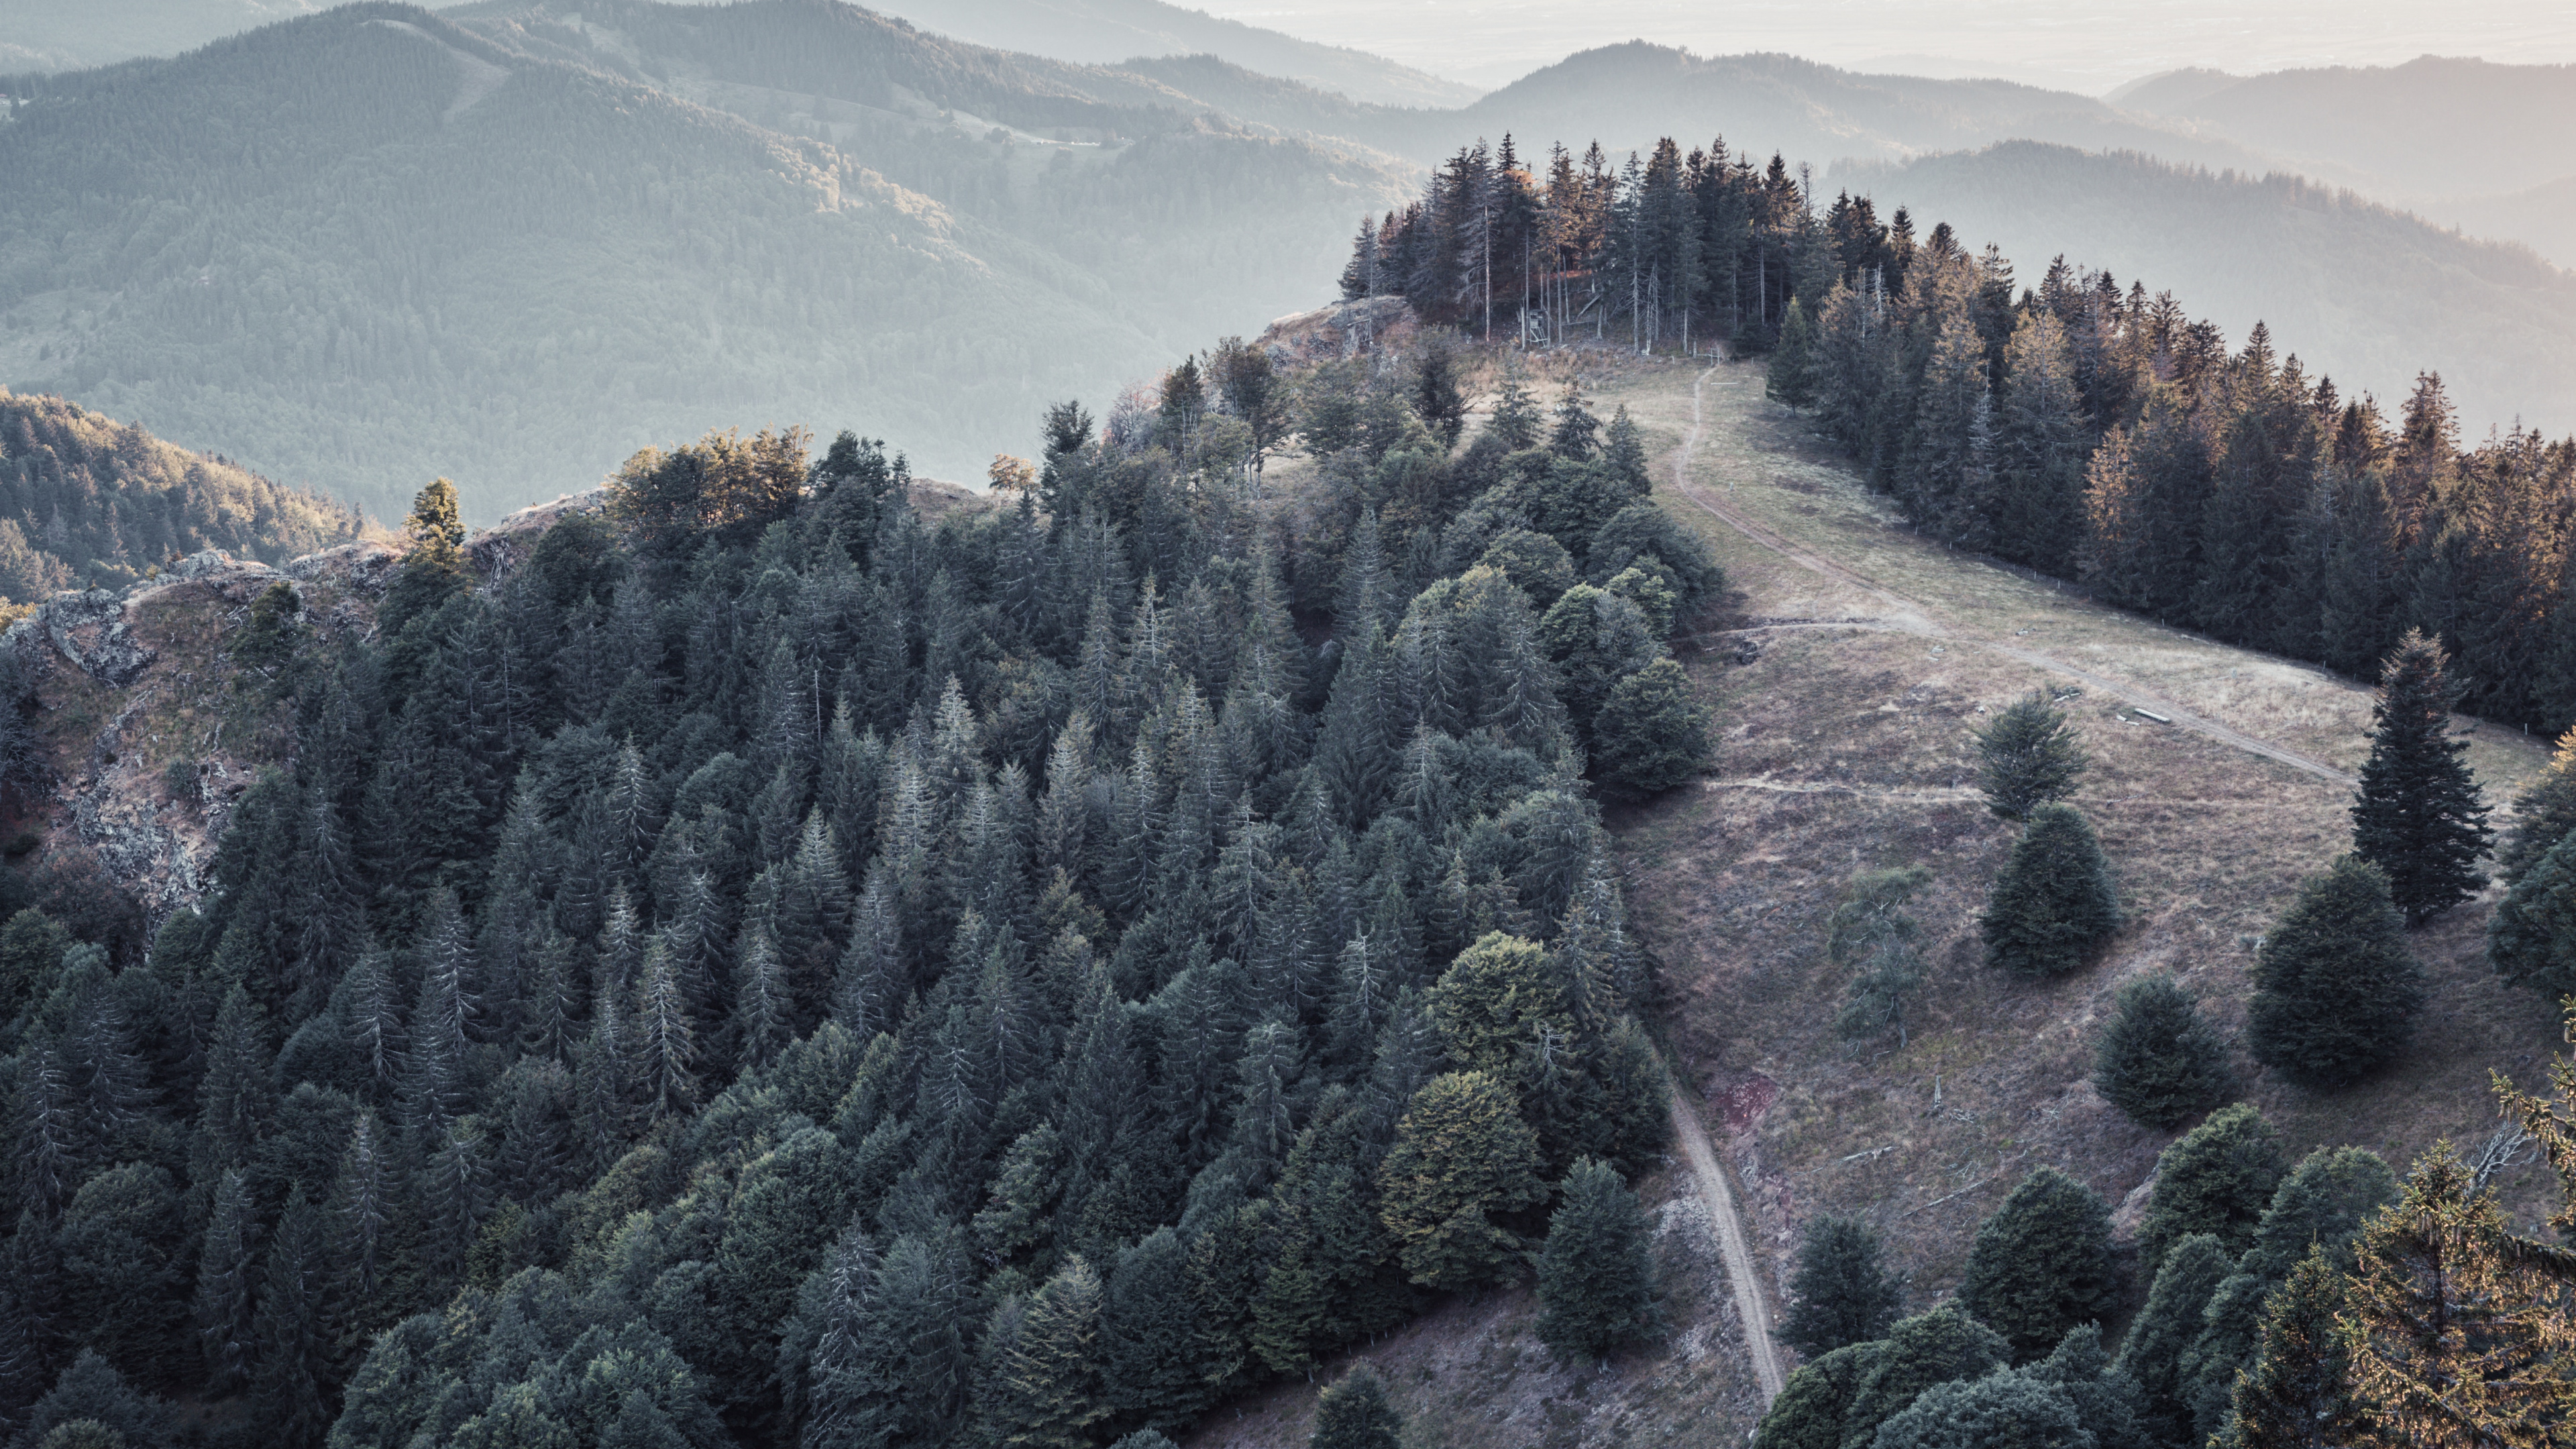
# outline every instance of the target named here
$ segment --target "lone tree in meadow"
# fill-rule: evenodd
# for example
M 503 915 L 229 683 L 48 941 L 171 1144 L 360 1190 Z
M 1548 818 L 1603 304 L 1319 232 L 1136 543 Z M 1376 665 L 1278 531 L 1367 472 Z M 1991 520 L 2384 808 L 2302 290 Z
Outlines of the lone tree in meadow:
M 1383 1379 L 1365 1359 L 1320 1394 L 1309 1449 L 1401 1449 L 1402 1417 L 1388 1400 Z
M 2156 976 L 2129 981 L 2121 988 L 2115 1013 L 2097 1045 L 2093 1083 L 2098 1094 L 2138 1125 L 2167 1130 L 2222 1099 L 2232 1085 L 2224 1046 L 2215 1031 L 2198 1015 L 2193 998 L 2170 977 Z
M 2061 803 L 2036 805 L 2002 875 L 1997 880 L 1980 923 L 1988 964 L 2031 977 L 2055 976 L 2076 968 L 2119 927 L 2118 893 L 2095 833 L 2079 812 Z
M 2463 758 L 2467 745 L 2449 734 L 2450 716 L 2459 688 L 2447 675 L 2447 658 L 2438 641 L 2410 629 L 2384 664 L 2374 712 L 2373 742 L 2352 810 L 2354 853 L 2387 873 L 2391 898 L 2410 924 L 2418 926 L 2477 892 L 2487 878 L 2474 867 L 2494 839 L 2477 786 Z
M 1589 1157 L 1577 1161 L 1561 1187 L 1561 1200 L 1552 1217 L 1540 1258 L 1537 1287 L 1541 1310 L 1536 1330 L 1542 1340 L 1568 1360 L 1602 1358 L 1618 1347 L 1652 1338 L 1661 1328 L 1645 1214 L 1637 1198 L 1608 1163 Z
M 1959 1306 L 2008 1340 L 2017 1363 L 2045 1357 L 2071 1328 L 2108 1317 L 2120 1294 L 2120 1280 L 2112 1255 L 2108 1209 L 2098 1193 L 2055 1168 L 2044 1166 L 2032 1172 L 1979 1228 L 1958 1294 Z
M 1791 1286 L 1792 1304 L 1777 1337 L 1811 1359 L 1848 1345 L 1881 1339 L 1893 1323 L 1901 1303 L 1901 1289 L 1882 1267 L 1880 1234 L 1859 1219 L 1825 1214 L 1808 1223 Z
M 2069 719 L 2048 695 L 2035 691 L 2012 704 L 1973 733 L 1980 760 L 1980 783 L 1993 813 L 2014 820 L 2027 819 L 2035 806 L 2067 797 L 2089 762 Z
M 2298 898 L 2264 940 L 2255 969 L 2256 991 L 2249 1004 L 2246 1041 L 2255 1059 L 2305 1086 L 2344 1086 L 2393 1058 L 2411 1036 L 2414 1014 L 2425 998 L 2424 976 L 2410 949 L 2386 874 L 2377 865 L 2346 855 L 2303 884 Z

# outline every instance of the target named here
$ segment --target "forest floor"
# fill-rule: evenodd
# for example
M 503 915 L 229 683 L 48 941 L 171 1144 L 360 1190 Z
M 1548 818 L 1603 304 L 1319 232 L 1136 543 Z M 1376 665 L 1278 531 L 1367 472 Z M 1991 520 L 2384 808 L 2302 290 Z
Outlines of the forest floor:
M 1854 1213 L 1881 1226 L 1915 1312 L 1953 1290 L 1976 1226 L 2030 1169 L 2051 1163 L 2093 1185 L 2132 1230 L 2166 1135 L 2137 1128 L 2101 1102 L 2088 1083 L 2093 1040 L 2122 982 L 2147 972 L 2176 975 L 2231 1041 L 2242 1029 L 2255 943 L 2306 876 L 2347 847 L 2350 779 L 2366 754 L 2370 693 L 2361 683 L 2176 631 L 1917 537 L 1795 413 L 1764 398 L 1761 367 L 1586 354 L 1548 359 L 1547 378 L 1577 366 L 1597 412 L 1625 404 L 1657 447 L 1659 499 L 1707 536 L 1734 595 L 1683 660 L 1718 721 L 1710 778 L 1609 820 L 1623 852 L 1633 919 L 1662 962 L 1660 1031 L 1672 1050 L 1683 1109 L 1705 1122 L 1747 1232 L 1752 1284 L 1730 1273 L 1686 1136 L 1641 1193 L 1657 1214 L 1673 1339 L 1602 1368 L 1558 1366 L 1537 1342 L 1526 1289 L 1450 1303 L 1367 1350 L 1393 1383 L 1414 1446 L 1740 1444 L 1765 1402 L 1737 1291 L 1776 1318 L 1802 1223 L 1820 1212 Z M 2336 1093 L 2292 1088 L 2236 1053 L 2242 1091 L 2278 1128 L 2291 1155 L 2342 1142 L 2375 1149 L 2401 1170 L 2439 1138 L 2474 1147 L 2496 1129 L 2490 1070 L 2539 1086 L 2559 1037 L 2549 1005 L 2499 984 L 2481 957 L 2493 891 L 2414 934 L 2433 989 L 2406 1057 L 2386 1073 Z M 2049 983 L 2007 980 L 1985 970 L 1973 920 L 2013 838 L 1976 795 L 1969 729 L 1980 715 L 2038 687 L 2064 694 L 2093 762 L 2073 802 L 2093 820 L 2121 882 L 2128 924 L 2094 966 Z M 1844 985 L 1822 951 L 1822 923 L 1856 872 L 1918 862 L 1935 876 L 1916 906 L 1930 969 L 1905 1038 L 1848 1044 L 1831 1030 Z M 1285 1449 L 1305 1443 L 1316 1388 L 1300 1382 L 1219 1411 L 1188 1441 L 1199 1449 Z M 2547 757 L 2544 744 L 2487 723 L 2469 734 L 2470 762 L 2498 810 Z M 2498 1176 L 2511 1218 L 2529 1225 L 2554 1206 L 2555 1180 L 2528 1162 Z

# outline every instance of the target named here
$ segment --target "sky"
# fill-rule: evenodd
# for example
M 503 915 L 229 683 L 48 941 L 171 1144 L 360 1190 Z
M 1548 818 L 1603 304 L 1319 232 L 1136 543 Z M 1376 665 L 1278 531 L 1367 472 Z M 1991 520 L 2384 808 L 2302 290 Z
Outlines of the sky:
M 2058 0 L 1465 0 L 1179 0 L 1195 8 L 1313 40 L 1369 50 L 1423 70 L 1476 84 L 1498 86 L 1582 48 L 1640 38 L 1709 54 L 1780 51 L 1847 68 L 1950 77 L 1993 75 L 2097 96 L 2135 79 L 2188 65 L 2251 73 L 2294 67 L 2397 64 L 2427 53 L 2521 63 L 2576 63 L 2576 7 L 2565 0 L 2467 0 L 2438 6 L 2419 0 Z

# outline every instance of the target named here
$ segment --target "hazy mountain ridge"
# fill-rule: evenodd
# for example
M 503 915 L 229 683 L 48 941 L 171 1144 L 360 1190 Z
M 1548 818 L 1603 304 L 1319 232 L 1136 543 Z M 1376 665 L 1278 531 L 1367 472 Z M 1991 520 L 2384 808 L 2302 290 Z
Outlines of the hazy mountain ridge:
M 181 58 L 8 83 L 25 102 L 0 134 L 0 381 L 57 392 L 383 508 L 434 471 L 455 475 L 478 515 L 588 484 L 635 447 L 720 425 L 805 422 L 906 438 L 928 470 L 966 477 L 1030 432 L 1042 401 L 1146 373 L 1212 330 L 1247 330 L 1311 296 L 1354 215 L 1393 191 L 1368 162 L 1307 145 L 1209 129 L 1190 104 L 1114 107 L 1054 82 L 1055 69 L 920 36 L 846 7 L 741 6 L 701 12 L 748 50 L 782 11 L 810 12 L 879 48 L 881 84 L 911 81 L 1033 125 L 1080 123 L 1160 134 L 1083 154 L 1036 145 L 997 146 L 907 115 L 881 115 L 832 144 L 779 134 L 610 73 L 535 56 L 495 24 L 464 28 L 411 7 L 367 5 L 251 33 Z M 501 83 L 458 111 L 467 63 L 500 73 Z M 724 56 L 707 35 L 673 31 L 672 48 Z M 1164 224 L 1147 245 L 1116 245 L 1139 218 Z M 1159 94 L 1151 81 L 1127 77 L 1128 95 Z

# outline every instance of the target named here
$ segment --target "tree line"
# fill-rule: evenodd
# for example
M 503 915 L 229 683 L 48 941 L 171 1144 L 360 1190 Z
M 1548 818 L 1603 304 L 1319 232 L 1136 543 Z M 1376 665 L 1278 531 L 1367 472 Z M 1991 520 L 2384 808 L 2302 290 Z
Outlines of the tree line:
M 1074 403 L 1047 412 L 1045 457 L 1003 507 L 923 518 L 902 457 L 855 435 L 721 434 L 631 459 L 604 512 L 556 522 L 506 578 L 473 574 L 451 486 L 423 489 L 370 642 L 326 645 L 277 591 L 230 642 L 295 709 L 294 754 L 236 802 L 201 907 L 169 916 L 146 952 L 25 909 L 0 928 L 0 1078 L 13 1110 L 0 1281 L 0 1416 L 30 1443 L 94 1420 L 137 1449 L 175 1442 L 171 1396 L 211 1404 L 210 1437 L 247 1443 L 1097 1444 L 1186 1426 L 1214 1402 L 1383 1333 L 1432 1298 L 1539 1270 L 1563 1350 L 1598 1354 L 1653 1328 L 1633 1178 L 1664 1146 L 1664 1069 L 1639 1024 L 1656 976 L 1628 921 L 1593 792 L 1651 793 L 1696 769 L 1707 732 L 1662 640 L 1721 586 L 1699 542 L 1647 501 L 1634 427 L 1525 394 L 1462 447 L 1452 359 L 1438 349 L 1289 375 L 1237 342 L 1165 378 L 1154 409 L 1100 423 Z M 1313 484 L 1256 500 L 1244 412 L 1317 455 Z M 1357 1381 L 1335 1400 L 1363 1444 L 1385 1427 Z
M 2439 639 L 2455 660 L 2465 709 L 2553 734 L 2576 724 L 2576 611 L 2569 608 L 2570 537 L 2576 537 L 2576 442 L 2518 428 L 2467 443 L 2437 374 L 2425 373 L 2395 413 L 2311 375 L 2257 323 L 2238 350 L 2171 296 L 2054 258 L 2034 290 L 1993 247 L 1973 252 L 1945 222 L 1921 236 L 1902 207 L 1882 222 L 1870 197 L 1844 194 L 1819 207 L 1801 169 L 1713 145 L 1684 155 L 1670 139 L 1615 168 L 1596 144 L 1579 158 L 1557 145 L 1543 169 L 1521 162 L 1508 136 L 1500 148 L 1467 147 L 1438 170 L 1420 202 L 1363 224 L 1341 282 L 1348 297 L 1401 293 L 1426 314 L 1492 335 L 1549 343 L 1580 334 L 1666 348 L 1722 337 L 1739 348 L 1770 351 L 1771 395 L 1807 410 L 1926 534 L 2087 586 L 2104 599 L 2216 637 L 2370 678 L 2409 628 Z

